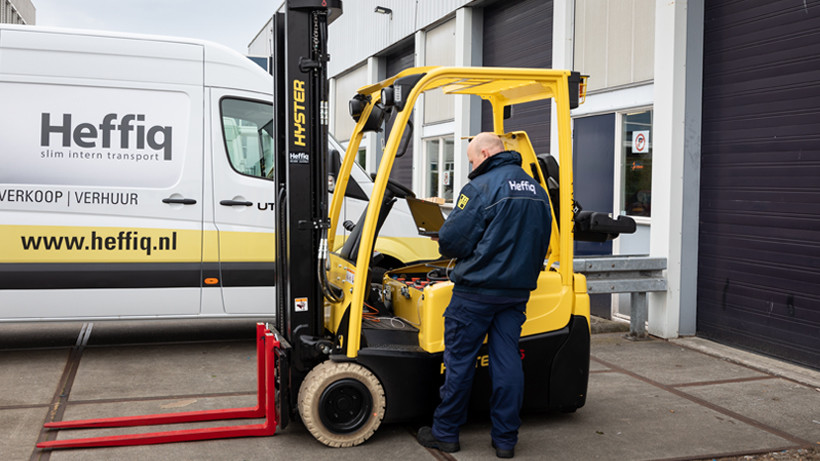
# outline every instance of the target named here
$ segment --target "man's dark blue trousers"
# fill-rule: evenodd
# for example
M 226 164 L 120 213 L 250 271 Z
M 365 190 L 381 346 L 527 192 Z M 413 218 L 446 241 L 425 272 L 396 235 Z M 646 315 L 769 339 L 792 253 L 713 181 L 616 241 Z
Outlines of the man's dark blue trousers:
M 525 312 L 527 299 L 492 296 L 454 291 L 451 301 L 445 312 L 445 347 L 443 358 L 446 369 L 444 385 L 440 389 L 441 402 L 435 411 L 432 432 L 436 439 L 445 442 L 458 442 L 460 428 L 466 421 L 472 383 L 475 372 L 477 355 L 486 335 L 488 339 L 489 359 L 489 373 L 492 383 L 492 394 L 490 405 L 492 426 L 491 437 L 496 446 L 501 449 L 512 449 L 517 443 L 524 388 L 524 378 L 519 346 L 521 327 L 526 319 Z

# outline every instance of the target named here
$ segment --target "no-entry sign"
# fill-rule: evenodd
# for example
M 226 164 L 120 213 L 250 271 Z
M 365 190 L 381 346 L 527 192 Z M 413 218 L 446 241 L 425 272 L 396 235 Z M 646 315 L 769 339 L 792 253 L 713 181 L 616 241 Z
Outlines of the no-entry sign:
M 633 131 L 632 148 L 632 152 L 638 154 L 649 153 L 649 138 L 650 130 L 645 131 Z

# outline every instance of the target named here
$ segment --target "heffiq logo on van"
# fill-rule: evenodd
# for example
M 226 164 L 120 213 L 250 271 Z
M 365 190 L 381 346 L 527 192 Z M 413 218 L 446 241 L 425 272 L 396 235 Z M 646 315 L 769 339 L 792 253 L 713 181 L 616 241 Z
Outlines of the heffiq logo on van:
M 106 114 L 99 124 L 84 122 L 74 124 L 72 113 L 54 117 L 49 113 L 41 113 L 41 147 L 52 147 L 52 141 L 56 141 L 63 148 L 75 147 L 89 149 L 102 148 L 106 149 L 115 148 L 133 150 L 144 150 L 148 148 L 162 153 L 162 160 L 172 161 L 172 126 L 148 126 L 144 123 L 146 118 L 145 114 L 125 114 L 120 119 L 117 113 Z M 99 158 L 118 159 L 125 157 L 130 160 L 159 160 L 160 153 L 110 152 L 78 152 L 84 158 Z

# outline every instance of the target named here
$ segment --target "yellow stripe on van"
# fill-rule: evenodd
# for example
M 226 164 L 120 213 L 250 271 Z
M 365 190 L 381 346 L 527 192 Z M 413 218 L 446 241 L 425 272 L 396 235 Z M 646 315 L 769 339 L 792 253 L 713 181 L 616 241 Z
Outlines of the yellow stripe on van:
M 202 232 L 198 230 L 108 227 L 40 226 L 4 225 L 0 227 L 0 247 L 4 248 L 0 256 L 0 262 L 6 263 L 119 262 L 200 262 L 202 255 Z
M 219 232 L 219 245 L 221 252 L 221 260 L 224 262 L 273 262 L 275 257 L 275 244 L 274 233 L 257 232 Z

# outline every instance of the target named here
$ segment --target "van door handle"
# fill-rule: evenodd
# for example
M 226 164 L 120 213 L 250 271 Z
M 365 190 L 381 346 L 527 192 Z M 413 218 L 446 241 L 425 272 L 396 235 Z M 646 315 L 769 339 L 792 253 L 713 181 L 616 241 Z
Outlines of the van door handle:
M 253 204 L 252 202 L 248 201 L 226 200 L 222 200 L 221 202 L 220 200 L 220 205 L 227 206 L 252 206 Z
M 166 198 L 162 200 L 162 202 L 168 204 L 175 204 L 192 205 L 197 203 L 195 199 L 183 198 Z

